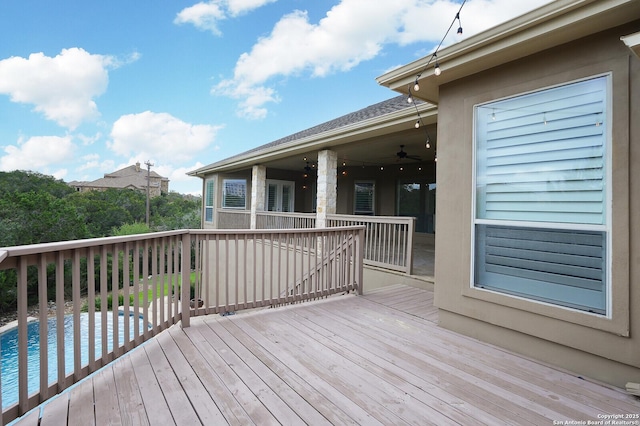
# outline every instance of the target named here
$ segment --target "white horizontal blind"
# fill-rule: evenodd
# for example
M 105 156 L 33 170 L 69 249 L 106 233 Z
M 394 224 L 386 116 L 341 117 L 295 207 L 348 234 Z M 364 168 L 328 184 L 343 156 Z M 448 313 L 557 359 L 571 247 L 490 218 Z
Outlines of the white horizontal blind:
M 488 288 L 597 313 L 604 314 L 606 307 L 606 236 L 604 232 L 594 231 L 583 231 L 485 225 L 476 225 L 476 255 L 479 262 L 476 268 L 475 284 L 479 287 Z
M 215 181 L 214 179 L 207 179 L 205 186 L 205 222 L 213 222 L 214 201 Z
M 355 182 L 354 195 L 355 201 L 354 212 L 355 214 L 372 215 L 374 214 L 374 193 L 375 187 L 374 182 Z
M 477 149 L 476 163 L 477 219 L 487 219 L 567 223 L 602 224 L 606 223 L 605 163 L 606 117 L 606 76 L 588 80 L 476 107 Z
M 270 211 L 277 211 L 277 188 L 278 188 L 276 184 L 270 184 L 272 183 L 268 184 L 267 195 L 267 210 Z
M 607 98 L 608 76 L 590 79 L 475 107 L 476 199 L 474 264 L 474 286 L 605 315 L 607 299 L 607 235 L 609 227 L 607 215 Z

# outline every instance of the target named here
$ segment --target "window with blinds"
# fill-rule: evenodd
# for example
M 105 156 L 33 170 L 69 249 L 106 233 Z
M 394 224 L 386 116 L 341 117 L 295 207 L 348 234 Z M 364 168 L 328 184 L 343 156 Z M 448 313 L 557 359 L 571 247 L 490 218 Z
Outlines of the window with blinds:
M 205 222 L 209 223 L 213 223 L 214 206 L 215 194 L 215 180 L 213 178 L 205 180 L 205 193 L 204 202 L 205 218 Z
M 475 285 L 574 308 L 605 314 L 607 289 L 608 181 L 607 177 L 608 101 L 608 75 L 481 105 L 475 107 L 475 256 L 474 275 Z
M 359 215 L 374 215 L 375 211 L 374 207 L 375 203 L 375 183 L 371 181 L 361 181 L 359 182 L 355 182 L 354 193 L 354 214 Z
M 223 208 L 229 208 L 246 209 L 246 180 L 242 179 L 225 179 L 223 182 L 223 197 L 222 204 Z

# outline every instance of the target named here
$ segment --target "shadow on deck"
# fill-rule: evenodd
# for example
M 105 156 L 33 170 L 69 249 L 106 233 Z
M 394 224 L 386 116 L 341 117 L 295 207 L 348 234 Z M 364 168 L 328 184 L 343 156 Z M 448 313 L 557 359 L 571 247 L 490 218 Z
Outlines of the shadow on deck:
M 364 296 L 336 296 L 326 300 L 224 317 L 210 315 L 191 319 L 191 328 L 173 327 L 52 400 L 40 410 L 23 417 L 19 424 L 46 424 L 108 424 L 259 424 L 388 424 L 553 424 L 553 420 L 598 420 L 602 414 L 640 413 L 640 401 L 619 390 L 599 385 L 542 365 L 497 348 L 440 328 L 436 325 L 438 313 L 432 302 L 433 292 L 402 286 L 394 286 L 370 292 Z

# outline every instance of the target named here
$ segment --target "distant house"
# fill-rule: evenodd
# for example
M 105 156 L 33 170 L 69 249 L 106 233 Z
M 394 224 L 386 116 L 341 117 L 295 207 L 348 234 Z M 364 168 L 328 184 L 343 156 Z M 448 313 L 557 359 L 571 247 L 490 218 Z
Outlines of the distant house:
M 69 186 L 73 187 L 77 192 L 96 191 L 103 191 L 110 188 L 119 189 L 131 189 L 146 192 L 147 188 L 147 177 L 148 171 L 142 167 L 138 161 L 135 165 L 129 166 L 111 173 L 103 175 L 104 177 L 91 182 L 77 181 L 69 182 Z M 149 192 L 151 198 L 158 196 L 169 191 L 169 179 L 160 175 L 153 171 L 149 171 Z

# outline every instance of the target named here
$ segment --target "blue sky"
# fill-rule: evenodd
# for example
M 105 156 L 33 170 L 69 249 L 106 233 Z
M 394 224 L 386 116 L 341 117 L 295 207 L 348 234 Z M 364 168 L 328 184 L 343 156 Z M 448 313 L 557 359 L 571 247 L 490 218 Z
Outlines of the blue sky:
M 58 0 L 1 0 L 0 5 L 0 171 L 32 170 L 67 181 L 97 179 L 108 173 L 138 162 L 152 161 L 154 171 L 170 178 L 170 190 L 200 194 L 201 179 L 185 176 L 187 172 L 394 96 L 388 89 L 378 86 L 374 79 L 389 70 L 431 53 L 443 36 L 463 0 L 216 0 L 205 2 L 177 0 Z M 467 0 L 460 15 L 464 35 L 456 35 L 457 24 L 444 44 L 450 44 L 549 2 L 545 0 Z

